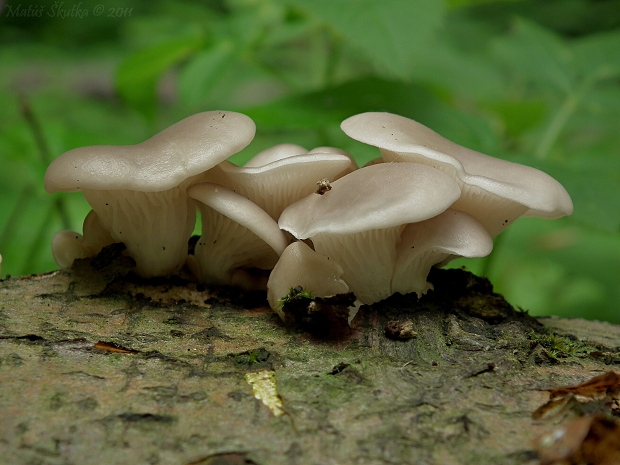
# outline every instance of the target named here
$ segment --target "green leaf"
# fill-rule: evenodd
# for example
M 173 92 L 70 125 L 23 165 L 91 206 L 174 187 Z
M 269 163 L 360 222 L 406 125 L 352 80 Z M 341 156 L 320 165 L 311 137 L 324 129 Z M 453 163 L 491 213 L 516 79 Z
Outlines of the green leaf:
M 583 38 L 575 42 L 573 47 L 574 59 L 574 64 L 576 68 L 583 76 L 592 80 L 597 80 L 613 78 L 620 76 L 620 31 L 616 31 L 608 32 L 594 35 Z
M 353 46 L 363 52 L 381 75 L 407 79 L 417 55 L 428 43 L 441 21 L 444 8 L 443 2 L 439 0 L 336 0 L 288 0 L 288 3 L 310 12 Z
M 236 51 L 233 41 L 223 41 L 208 49 L 196 55 L 181 72 L 179 79 L 179 89 L 181 97 L 184 103 L 190 106 L 194 106 L 198 103 L 203 102 L 210 94 L 216 84 L 233 64 L 236 57 Z
M 156 107 L 156 85 L 158 80 L 167 69 L 185 58 L 197 49 L 201 43 L 201 39 L 197 36 L 170 41 L 138 51 L 128 57 L 119 67 L 116 78 L 116 88 L 124 100 L 132 107 L 149 119 L 154 119 Z
M 555 34 L 532 22 L 520 19 L 516 24 L 513 34 L 509 37 L 498 39 L 492 44 L 492 49 L 497 58 L 519 73 L 534 82 L 545 84 L 566 93 L 573 93 L 574 83 L 571 62 L 572 55 L 568 47 Z

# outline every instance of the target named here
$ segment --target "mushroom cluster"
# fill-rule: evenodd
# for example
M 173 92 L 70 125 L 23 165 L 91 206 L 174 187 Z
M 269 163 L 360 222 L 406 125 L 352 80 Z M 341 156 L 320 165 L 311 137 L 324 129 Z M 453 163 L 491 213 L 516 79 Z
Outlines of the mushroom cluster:
M 70 267 L 75 259 L 95 256 L 104 246 L 121 241 L 137 264 L 134 273 L 145 278 L 173 275 L 186 265 L 198 282 L 215 285 L 231 285 L 250 290 L 266 289 L 270 306 L 284 318 L 280 304 L 292 289 L 303 289 L 306 295 L 323 298 L 353 292 L 360 304 L 372 304 L 395 293 L 424 295 L 433 286 L 425 280 L 432 266 L 441 266 L 456 257 L 482 257 L 492 252 L 493 238 L 521 215 L 555 218 L 572 213 L 572 201 L 559 182 L 537 169 L 497 159 L 454 144 L 426 127 L 410 119 L 387 113 L 364 113 L 344 120 L 342 130 L 353 139 L 379 148 L 382 158 L 358 170 L 353 157 L 338 148 L 320 147 L 309 151 L 294 144 L 281 144 L 257 154 L 242 167 L 225 160 L 248 145 L 254 137 L 255 125 L 249 117 L 235 112 L 212 111 L 191 116 L 135 146 L 97 146 L 74 149 L 57 158 L 45 172 L 46 191 L 81 191 L 93 209 L 84 221 L 83 235 L 70 231 L 58 231 L 52 242 L 53 256 L 60 267 Z M 188 254 L 188 242 L 196 221 L 196 209 L 201 213 L 202 233 L 192 254 Z

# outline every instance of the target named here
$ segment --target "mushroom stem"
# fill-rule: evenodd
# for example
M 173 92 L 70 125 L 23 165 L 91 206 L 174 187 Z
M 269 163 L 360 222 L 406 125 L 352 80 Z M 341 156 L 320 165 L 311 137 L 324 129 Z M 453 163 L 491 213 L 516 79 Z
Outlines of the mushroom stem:
M 190 180 L 178 186 L 161 192 L 143 192 L 131 190 L 95 190 L 83 189 L 83 195 L 96 213 L 102 225 L 110 234 L 115 241 L 125 243 L 128 255 L 135 259 L 137 265 L 133 272 L 142 277 L 167 276 L 179 270 L 184 264 L 187 254 L 187 244 L 195 223 L 195 207 L 185 193 Z
M 351 234 L 344 234 L 340 235 L 319 233 L 311 237 L 316 251 L 341 265 L 344 272 L 343 279 L 360 302 L 370 304 L 386 298 L 392 294 L 391 287 L 392 274 L 396 260 L 396 244 L 405 225 L 399 225 L 394 227 L 369 230 Z

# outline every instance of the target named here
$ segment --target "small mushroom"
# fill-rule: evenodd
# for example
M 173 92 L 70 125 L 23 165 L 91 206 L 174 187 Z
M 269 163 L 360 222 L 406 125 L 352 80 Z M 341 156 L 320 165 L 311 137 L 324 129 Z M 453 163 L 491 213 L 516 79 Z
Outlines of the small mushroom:
M 423 221 L 438 215 L 450 207 L 459 197 L 460 190 L 452 178 L 438 170 L 425 165 L 409 163 L 405 164 L 378 164 L 355 171 L 331 183 L 332 189 L 322 195 L 312 194 L 287 207 L 280 216 L 279 225 L 298 239 L 311 239 L 316 251 L 341 265 L 344 271 L 343 279 L 361 302 L 368 304 L 381 300 L 392 294 L 391 287 L 392 275 L 397 258 L 396 245 L 406 224 Z
M 472 258 L 486 256 L 492 251 L 493 245 L 492 238 L 483 225 L 469 214 L 457 210 L 449 209 L 439 215 L 424 221 L 408 224 L 403 231 L 396 249 L 397 258 L 392 279 L 391 289 L 393 293 L 407 294 L 415 291 L 419 297 L 433 286 L 425 280 L 432 266 L 445 264 L 452 259 L 460 256 Z
M 214 111 L 193 115 L 177 123 L 144 142 L 133 146 L 95 146 L 78 148 L 65 153 L 52 162 L 45 175 L 45 187 L 48 193 L 81 191 L 114 241 L 126 243 L 127 252 L 138 263 L 134 272 L 143 277 L 166 276 L 178 270 L 183 264 L 187 255 L 187 243 L 195 222 L 195 207 L 186 194 L 187 187 L 196 181 L 198 176 L 245 147 L 253 138 L 256 126 L 248 116 L 232 112 Z
M 81 259 L 95 256 L 100 252 L 102 248 L 115 242 L 109 233 L 102 226 L 95 212 L 91 211 L 86 217 L 83 224 L 83 235 L 77 233 L 69 230 L 63 230 L 56 233 L 53 238 L 52 243 L 52 254 L 57 264 L 62 268 L 67 268 L 71 267 L 75 259 Z
M 316 182 L 324 178 L 333 181 L 349 173 L 357 168 L 355 163 L 349 155 L 337 149 L 321 148 L 322 152 L 312 152 L 301 155 L 290 156 L 259 166 L 239 167 L 229 162 L 222 163 L 217 167 L 223 174 L 216 180 L 210 177 L 208 182 L 215 182 L 235 191 L 253 201 L 269 214 L 276 222 L 282 211 L 290 204 L 308 195 L 316 190 Z
M 427 164 L 448 174 L 459 183 L 463 194 L 453 208 L 469 213 L 478 219 L 494 237 L 521 215 L 548 218 L 556 218 L 571 214 L 573 209 L 572 201 L 563 186 L 547 174 L 533 168 L 491 157 L 451 142 L 420 123 L 404 117 L 388 113 L 376 113 L 370 112 L 353 116 L 343 121 L 341 128 L 351 138 L 380 148 L 384 162 L 409 162 Z
M 271 270 L 288 244 L 288 240 L 277 224 L 265 211 L 248 199 L 224 187 L 209 183 L 199 183 L 188 188 L 188 195 L 197 201 L 201 214 L 203 227 L 202 234 L 195 248 L 194 257 L 188 257 L 188 265 L 201 282 L 218 285 L 234 285 L 249 290 L 266 289 L 267 276 L 255 270 Z
M 288 295 L 291 289 L 300 287 L 313 297 L 331 297 L 338 294 L 345 294 L 349 292 L 349 286 L 342 280 L 343 270 L 339 264 L 325 256 L 316 252 L 303 242 L 292 242 L 283 252 L 280 258 L 270 274 L 267 286 L 268 290 L 267 297 L 270 307 L 285 321 L 285 317 L 281 303 L 283 298 Z

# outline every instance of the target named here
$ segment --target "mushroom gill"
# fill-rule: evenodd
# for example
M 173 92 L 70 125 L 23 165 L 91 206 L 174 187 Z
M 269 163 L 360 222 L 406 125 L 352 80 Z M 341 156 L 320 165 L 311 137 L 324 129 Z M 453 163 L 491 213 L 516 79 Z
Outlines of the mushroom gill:
M 224 187 L 209 183 L 201 183 L 188 188 L 188 195 L 197 201 L 202 220 L 202 234 L 196 245 L 193 257 L 188 257 L 188 266 L 201 282 L 218 285 L 233 285 L 249 290 L 266 289 L 268 275 L 257 270 L 271 270 L 276 264 L 280 255 L 288 244 L 288 240 L 275 221 L 258 206 L 248 199 Z

